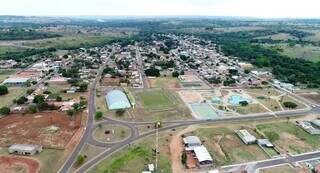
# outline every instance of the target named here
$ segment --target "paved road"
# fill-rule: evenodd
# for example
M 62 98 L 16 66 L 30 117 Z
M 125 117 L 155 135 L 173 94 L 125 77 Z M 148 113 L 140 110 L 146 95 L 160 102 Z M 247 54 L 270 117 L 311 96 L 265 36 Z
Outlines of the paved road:
M 161 132 L 191 125 L 202 124 L 214 123 L 229 122 L 252 121 L 257 120 L 261 120 L 275 118 L 273 113 L 265 113 L 264 114 L 260 114 L 243 116 L 236 116 L 228 117 L 212 120 L 198 120 L 182 121 L 178 121 L 166 122 L 170 124 L 169 125 L 159 129 L 159 132 Z M 135 142 L 148 136 L 153 135 L 157 132 L 156 131 L 155 129 L 145 133 L 132 137 L 128 140 L 127 140 L 123 143 L 119 143 L 112 146 L 94 158 L 90 160 L 89 160 L 76 171 L 76 173 L 82 173 L 86 171 L 101 161 L 109 156 L 113 153 Z M 312 110 L 307 110 L 291 111 L 281 112 L 277 113 L 277 117 L 282 118 L 302 115 L 306 113 L 312 113 L 313 111 L 320 112 L 320 109 L 310 109 Z M 112 120 L 115 121 L 124 123 L 124 121 L 122 121 Z M 128 122 L 128 124 L 132 124 L 135 122 Z M 137 122 L 140 123 L 144 123 L 142 122 Z
M 270 159 L 261 161 L 245 163 L 241 164 L 231 165 L 222 167 L 221 170 L 226 173 L 230 173 L 240 171 L 246 170 L 249 173 L 254 173 L 261 169 L 269 167 L 282 165 L 287 164 L 294 165 L 299 162 L 316 159 L 320 158 L 320 151 L 316 151 L 314 152 L 307 153 L 291 156 L 282 156 L 278 158 Z
M 103 64 L 98 71 L 97 75 L 95 79 L 91 85 L 89 91 L 88 111 L 88 116 L 87 125 L 85 128 L 84 134 L 83 135 L 79 143 L 73 151 L 59 171 L 61 173 L 67 173 L 74 163 L 76 159 L 76 158 L 92 133 L 94 116 L 96 110 L 95 109 L 95 99 L 96 87 L 97 83 L 100 79 L 102 72 L 105 66 L 105 64 Z

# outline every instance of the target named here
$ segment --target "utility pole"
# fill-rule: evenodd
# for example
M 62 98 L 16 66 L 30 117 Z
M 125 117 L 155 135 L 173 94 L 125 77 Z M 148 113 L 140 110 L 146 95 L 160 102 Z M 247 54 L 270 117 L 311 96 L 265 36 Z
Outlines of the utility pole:
M 158 169 L 158 159 L 159 145 L 158 132 L 158 128 L 157 126 L 156 133 L 156 155 L 155 168 L 156 172 Z

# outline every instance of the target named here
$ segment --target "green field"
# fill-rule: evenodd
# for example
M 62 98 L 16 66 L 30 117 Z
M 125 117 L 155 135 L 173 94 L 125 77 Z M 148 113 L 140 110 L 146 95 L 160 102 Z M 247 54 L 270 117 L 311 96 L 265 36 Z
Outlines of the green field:
M 279 34 L 270 35 L 262 37 L 257 37 L 257 39 L 265 39 L 280 40 L 284 41 L 291 40 L 297 40 L 297 38 L 287 33 L 277 33 Z
M 274 141 L 274 142 L 278 147 L 284 151 L 289 151 L 289 153 L 294 154 L 299 154 L 303 152 L 313 151 L 314 149 L 318 149 L 320 146 L 320 140 L 319 136 L 315 135 L 312 135 L 308 133 L 301 128 L 296 125 L 291 123 L 287 123 L 283 122 L 284 123 L 278 123 L 266 124 L 258 125 L 256 126 L 258 130 L 265 134 L 269 132 L 278 134 L 280 138 L 271 139 L 269 140 Z
M 0 55 L 2 55 L 6 53 L 7 52 L 20 52 L 26 49 L 24 48 L 14 46 L 4 45 L 0 45 Z
M 21 87 L 9 87 L 8 90 L 9 88 L 9 93 L 5 95 L 0 96 L 0 107 L 7 106 L 9 106 L 12 102 L 13 104 L 13 100 L 17 98 L 26 93 L 26 90 L 29 88 Z
M 147 90 L 140 92 L 136 93 L 137 96 L 141 102 L 143 107 L 146 108 L 152 109 L 155 108 L 159 108 L 170 107 L 174 105 L 174 104 L 169 97 L 168 93 L 169 92 L 165 90 L 156 89 L 152 90 Z
M 9 77 L 10 75 L 15 74 L 16 70 L 12 69 L 8 69 L 10 70 L 0 70 L 0 83 L 2 83 L 5 79 Z

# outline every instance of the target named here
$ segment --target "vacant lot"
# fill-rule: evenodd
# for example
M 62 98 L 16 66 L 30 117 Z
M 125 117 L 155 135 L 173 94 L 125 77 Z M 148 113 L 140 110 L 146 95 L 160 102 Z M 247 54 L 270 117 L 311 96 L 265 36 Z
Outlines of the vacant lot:
M 33 156 L 32 157 L 40 162 L 40 173 L 54 173 L 58 172 L 58 171 L 64 162 L 64 161 L 68 155 L 65 152 L 65 150 L 49 149 L 45 149 L 40 153 Z
M 0 167 L 1 173 L 35 173 L 39 171 L 39 162 L 33 159 L 25 157 L 17 156 L 1 156 L 0 159 Z
M 88 97 L 88 93 L 86 92 L 67 93 L 63 92 L 65 90 L 71 87 L 71 85 L 69 84 L 49 84 L 48 89 L 48 91 L 50 91 L 54 94 L 59 94 L 63 99 L 64 100 L 70 100 L 74 99 L 76 100 L 80 100 L 80 97 L 86 98 Z
M 218 127 L 214 128 L 200 128 L 190 133 L 185 135 L 194 135 L 198 136 L 202 140 L 209 151 L 212 154 L 216 164 L 219 166 L 231 164 L 247 162 L 251 161 L 267 159 L 269 157 L 256 145 L 245 145 L 236 135 L 232 128 L 224 127 Z M 259 136 L 253 132 L 253 131 L 249 129 L 250 133 L 256 136 Z
M 179 82 L 178 78 L 168 77 L 156 77 L 158 78 L 153 78 L 149 79 L 149 82 L 152 88 L 181 88 L 180 82 Z
M 0 70 L 0 84 L 11 75 L 15 73 L 17 71 L 13 69 L 8 69 L 10 70 Z
M 282 165 L 284 166 L 280 166 L 269 168 L 263 169 L 258 172 L 261 173 L 300 173 L 298 172 L 302 173 L 297 169 L 295 169 L 291 167 L 288 165 Z
M 248 94 L 252 94 L 250 93 L 257 95 L 266 96 L 270 97 L 271 96 L 280 96 L 281 94 L 281 92 L 273 88 L 263 88 L 259 89 L 245 89 L 245 90 Z
M 15 143 L 42 144 L 44 147 L 55 148 L 64 148 L 69 141 L 80 126 L 81 122 L 81 115 L 77 115 L 75 119 L 71 120 L 65 113 L 55 112 L 47 112 L 45 113 L 40 113 L 24 115 L 17 114 L 13 114 L 0 119 L 0 132 L 1 130 L 0 139 L 0 146 L 9 146 Z M 59 130 L 55 132 L 49 131 L 49 127 L 53 125 L 59 127 Z
M 283 105 L 283 103 L 288 102 L 292 102 L 297 104 L 298 106 L 294 109 L 301 109 L 305 108 L 305 105 L 299 102 L 293 98 L 289 96 L 286 95 L 280 98 L 280 103 Z M 286 109 L 290 109 L 288 108 L 286 108 L 283 106 L 285 110 Z
M 27 92 L 25 91 L 29 88 L 23 87 L 8 87 L 9 91 L 9 93 L 5 95 L 0 96 L 1 101 L 0 102 L 0 107 L 7 106 L 8 106 L 13 103 L 14 99 L 19 98 L 17 97 L 21 96 Z
M 259 104 L 249 104 L 246 106 L 228 106 L 229 109 L 235 111 L 240 114 L 250 114 L 259 113 L 268 112 L 268 110 L 264 108 L 264 107 Z
M 318 104 L 320 103 L 320 92 L 317 90 L 312 91 L 312 90 L 310 91 L 302 91 L 298 93 L 299 95 L 313 101 L 314 102 Z
M 296 125 L 292 123 L 288 122 L 290 123 L 282 122 L 284 123 L 279 123 L 265 124 L 257 125 L 257 129 L 261 131 L 263 133 L 281 149 L 281 152 L 288 152 L 292 154 L 297 154 L 305 152 L 312 151 L 319 148 L 320 146 L 320 140 L 319 136 L 315 135 L 311 135 Z
M 103 161 L 96 166 L 89 170 L 89 173 L 103 173 L 101 172 L 110 173 L 137 173 L 146 170 L 148 164 L 155 164 L 155 157 L 153 149 L 156 145 L 155 144 L 155 136 L 151 136 L 138 143 L 131 147 L 116 153 L 107 159 Z M 156 172 L 165 173 L 171 173 L 171 167 L 169 149 L 169 142 L 170 136 L 167 134 L 159 134 L 159 140 L 158 171 Z

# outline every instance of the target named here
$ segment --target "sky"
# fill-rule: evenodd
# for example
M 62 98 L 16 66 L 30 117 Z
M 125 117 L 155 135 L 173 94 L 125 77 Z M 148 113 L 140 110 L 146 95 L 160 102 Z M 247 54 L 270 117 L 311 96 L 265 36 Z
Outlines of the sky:
M 0 0 L 0 15 L 24 15 L 47 16 L 83 16 L 87 15 L 116 16 L 201 16 L 233 16 L 248 17 L 271 18 L 320 18 L 320 0 Z

